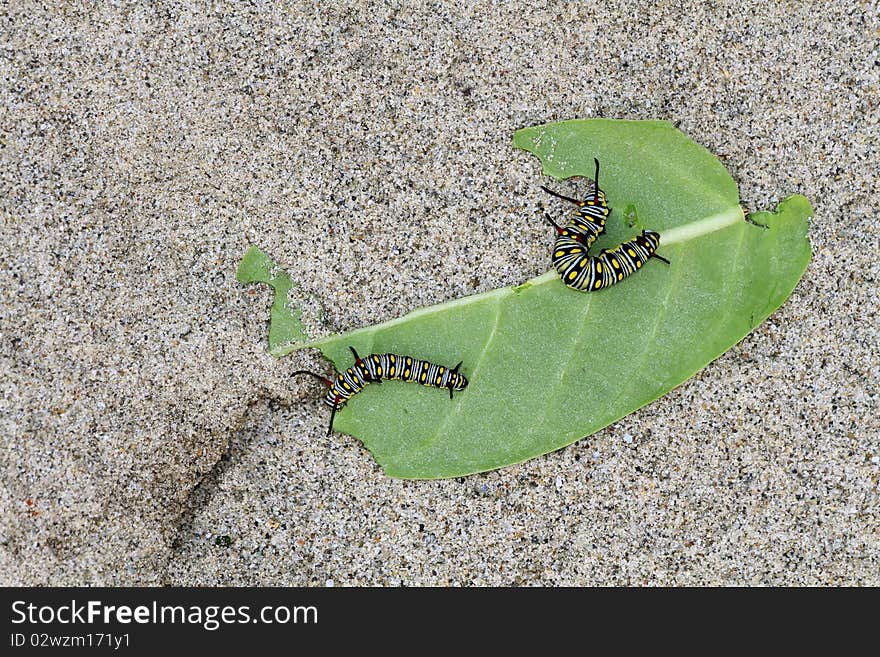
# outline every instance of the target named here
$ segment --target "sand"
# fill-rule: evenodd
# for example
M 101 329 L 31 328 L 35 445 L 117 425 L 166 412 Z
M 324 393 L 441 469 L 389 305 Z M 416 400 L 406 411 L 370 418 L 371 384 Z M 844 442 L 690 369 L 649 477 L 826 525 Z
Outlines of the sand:
M 462 8 L 461 3 L 354 3 L 124 4 L 54 10 L 14 1 L 0 18 L 0 290 L 0 583 L 25 585 L 702 584 L 880 584 L 880 421 L 878 417 L 878 226 L 880 23 L 873 3 L 662 3 L 647 11 L 637 3 L 510 3 Z M 792 297 L 767 323 L 691 380 L 628 418 L 559 452 L 491 473 L 453 480 L 419 482 L 388 479 L 356 438 L 324 434 L 326 413 L 310 382 L 288 378 L 300 367 L 328 367 L 314 351 L 277 360 L 266 353 L 269 289 L 242 286 L 233 278 L 238 261 L 252 243 L 270 252 L 325 310 L 312 323 L 325 334 L 360 327 L 433 303 L 520 282 L 548 270 L 548 234 L 541 220 L 540 163 L 509 144 L 514 129 L 561 119 L 599 117 L 678 120 L 683 131 L 724 158 L 749 209 L 769 208 L 789 194 L 802 193 L 814 202 L 814 259 Z

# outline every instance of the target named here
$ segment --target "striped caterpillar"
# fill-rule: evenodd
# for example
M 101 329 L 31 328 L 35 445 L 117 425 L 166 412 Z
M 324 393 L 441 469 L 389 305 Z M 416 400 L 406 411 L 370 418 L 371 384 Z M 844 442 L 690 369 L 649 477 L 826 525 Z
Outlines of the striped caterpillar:
M 554 244 L 552 261 L 564 284 L 578 291 L 593 291 L 615 284 L 638 270 L 652 257 L 669 264 L 668 260 L 656 254 L 660 241 L 659 233 L 644 229 L 641 235 L 610 249 L 604 249 L 596 256 L 590 256 L 588 252 L 591 245 L 605 229 L 605 220 L 610 212 L 604 194 L 598 185 L 599 163 L 595 158 L 595 179 L 591 193 L 585 200 L 581 201 L 567 197 L 542 186 L 544 191 L 578 206 L 572 218 L 562 228 L 547 218 L 557 231 L 557 237 Z
M 458 371 L 462 361 L 452 369 L 408 356 L 390 353 L 372 354 L 362 359 L 354 348 L 349 346 L 355 360 L 354 366 L 342 372 L 332 381 L 320 375 L 307 370 L 294 371 L 293 376 L 307 374 L 316 378 L 326 385 L 328 389 L 323 402 L 332 408 L 327 435 L 331 435 L 334 415 L 352 397 L 370 383 L 380 383 L 384 380 L 396 380 L 417 382 L 429 387 L 446 388 L 453 399 L 453 391 L 466 389 L 469 381 Z

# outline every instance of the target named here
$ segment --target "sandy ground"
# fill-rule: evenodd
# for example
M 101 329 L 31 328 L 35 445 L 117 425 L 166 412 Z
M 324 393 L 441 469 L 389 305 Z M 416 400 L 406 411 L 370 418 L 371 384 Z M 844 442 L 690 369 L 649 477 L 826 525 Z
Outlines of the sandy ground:
M 459 3 L 358 2 L 334 3 L 128 4 L 81 9 L 74 2 L 50 14 L 39 4 L 12 2 L 0 17 L 0 290 L 0 478 L 0 583 L 9 584 L 880 584 L 880 421 L 878 417 L 878 114 L 880 61 L 878 7 L 870 2 L 661 3 L 647 12 L 637 3 L 505 3 L 462 9 Z M 815 259 L 787 304 L 740 345 L 663 399 L 569 448 L 502 471 L 455 480 L 420 482 L 389 480 L 355 438 L 324 434 L 326 412 L 308 382 L 288 378 L 300 366 L 326 367 L 315 351 L 277 360 L 265 354 L 269 289 L 242 287 L 233 278 L 238 261 L 251 243 L 268 250 L 325 308 L 321 331 L 341 331 L 396 317 L 416 307 L 519 282 L 548 270 L 550 237 L 541 219 L 539 162 L 509 145 L 514 129 L 561 118 L 668 118 L 724 159 L 749 209 L 767 208 L 791 192 L 808 195 L 818 210 L 811 229 Z M 458 253 L 464 242 L 486 244 L 485 252 Z

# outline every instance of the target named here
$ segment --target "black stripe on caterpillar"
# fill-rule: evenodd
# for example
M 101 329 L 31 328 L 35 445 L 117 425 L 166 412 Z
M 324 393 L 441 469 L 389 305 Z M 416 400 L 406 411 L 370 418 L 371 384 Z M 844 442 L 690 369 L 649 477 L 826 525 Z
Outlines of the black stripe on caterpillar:
M 408 356 L 391 353 L 371 354 L 365 358 L 361 358 L 353 347 L 349 347 L 355 358 L 354 365 L 341 372 L 332 380 L 307 370 L 294 371 L 293 376 L 308 374 L 318 379 L 326 385 L 328 389 L 323 402 L 332 408 L 327 434 L 331 434 L 334 415 L 350 399 L 370 383 L 380 383 L 384 380 L 396 380 L 416 382 L 429 387 L 444 388 L 448 389 L 452 400 L 454 391 L 464 390 L 468 384 L 466 377 L 459 372 L 461 362 L 451 368 Z

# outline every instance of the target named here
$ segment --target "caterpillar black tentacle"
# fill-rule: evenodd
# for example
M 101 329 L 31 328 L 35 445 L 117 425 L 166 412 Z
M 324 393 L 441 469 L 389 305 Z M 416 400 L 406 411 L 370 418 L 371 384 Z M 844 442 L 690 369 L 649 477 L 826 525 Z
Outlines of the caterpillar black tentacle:
M 547 193 L 558 198 L 576 204 L 574 205 L 582 206 L 583 202 L 573 198 L 565 196 L 541 184 L 541 189 Z
M 332 408 L 327 434 L 332 433 L 332 425 L 335 414 L 350 399 L 370 383 L 380 383 L 384 380 L 397 380 L 417 382 L 429 387 L 446 388 L 453 399 L 453 391 L 466 389 L 469 381 L 459 372 L 462 362 L 451 368 L 408 356 L 389 353 L 371 354 L 365 358 L 361 358 L 353 347 L 349 347 L 355 358 L 355 364 L 339 374 L 332 381 L 318 374 L 305 370 L 296 371 L 293 375 L 307 374 L 323 382 L 328 389 L 323 402 Z
M 381 378 L 370 378 L 370 372 L 365 369 L 363 374 L 366 374 L 365 383 L 374 383 L 381 384 L 382 381 Z M 363 361 L 353 346 L 349 346 L 349 349 L 352 353 L 355 359 L 355 365 L 362 365 Z
M 306 370 L 297 370 L 292 375 L 293 377 L 304 374 L 312 376 L 320 381 L 332 391 L 335 382 L 316 373 Z M 332 430 L 333 421 L 340 399 L 336 396 L 331 414 L 327 434 L 329 436 Z
M 545 212 L 545 217 L 550 224 L 558 231 L 556 232 L 560 232 L 562 229 L 559 225 L 555 223 L 551 217 L 547 214 Z

